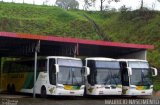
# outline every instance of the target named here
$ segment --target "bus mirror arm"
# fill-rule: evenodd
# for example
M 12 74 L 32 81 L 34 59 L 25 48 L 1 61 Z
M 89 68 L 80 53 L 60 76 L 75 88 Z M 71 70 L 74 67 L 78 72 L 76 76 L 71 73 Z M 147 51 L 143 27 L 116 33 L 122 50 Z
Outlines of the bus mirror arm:
M 90 68 L 89 67 L 85 67 L 85 72 L 86 72 L 85 74 L 87 77 L 90 73 Z
M 155 72 L 151 75 L 153 76 L 157 76 L 158 74 L 157 69 L 153 67 L 150 68 Z
M 56 72 L 57 74 L 59 71 L 59 65 L 57 64 L 55 64 Z
M 132 73 L 132 68 L 131 67 L 127 67 L 128 72 L 128 76 L 129 74 L 131 77 Z

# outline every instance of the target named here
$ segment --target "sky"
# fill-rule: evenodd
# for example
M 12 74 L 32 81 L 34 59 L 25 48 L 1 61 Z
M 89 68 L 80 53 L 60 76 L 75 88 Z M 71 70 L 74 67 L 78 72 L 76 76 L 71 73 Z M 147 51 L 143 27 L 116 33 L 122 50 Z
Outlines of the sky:
M 110 2 L 112 3 L 108 4 L 107 0 L 106 0 L 105 5 L 109 5 L 110 9 L 111 8 L 115 8 L 117 9 L 124 5 L 126 5 L 126 7 L 131 7 L 131 9 L 136 9 L 140 7 L 141 1 L 142 0 L 120 0 L 122 1 L 117 3 L 113 2 Z M 41 5 L 42 5 L 44 1 L 48 1 L 47 4 L 48 5 L 54 5 L 56 0 L 3 0 L 3 1 L 7 2 L 11 2 L 13 1 L 17 3 L 23 3 L 23 1 L 26 3 L 33 4 L 34 1 L 34 4 Z M 160 10 L 160 2 L 159 2 L 156 0 L 144 0 L 144 6 L 150 8 L 148 9 Z M 99 10 L 100 8 L 100 0 L 96 0 L 95 7 L 90 8 L 90 10 Z M 84 2 L 82 1 L 84 0 L 81 0 L 80 5 L 80 9 L 83 9 Z M 1 2 L 2 0 L 0 0 Z

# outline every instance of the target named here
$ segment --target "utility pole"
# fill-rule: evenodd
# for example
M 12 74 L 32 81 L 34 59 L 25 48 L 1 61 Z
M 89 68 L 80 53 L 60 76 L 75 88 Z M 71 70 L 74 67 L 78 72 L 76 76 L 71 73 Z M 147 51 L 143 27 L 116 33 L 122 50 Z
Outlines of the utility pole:
M 37 70 L 37 54 L 40 50 L 40 40 L 39 40 L 36 45 L 35 48 L 35 53 L 34 66 L 34 81 L 33 94 L 33 98 L 36 98 L 36 84 Z
M 3 72 L 2 71 L 2 66 L 1 68 L 2 65 L 1 60 L 2 60 L 0 56 L 0 91 L 2 88 L 2 76 Z

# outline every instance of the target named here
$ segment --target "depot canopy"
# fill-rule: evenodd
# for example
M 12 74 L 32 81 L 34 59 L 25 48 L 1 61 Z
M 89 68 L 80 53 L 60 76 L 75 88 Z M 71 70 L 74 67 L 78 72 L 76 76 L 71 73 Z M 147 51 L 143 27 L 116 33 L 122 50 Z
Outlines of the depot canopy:
M 83 56 L 94 57 L 92 56 L 99 57 L 110 57 L 115 58 L 142 51 L 146 51 L 148 49 L 152 49 L 155 47 L 151 45 L 149 45 L 131 44 L 127 43 L 113 42 L 104 41 L 96 40 L 90 40 L 74 38 L 69 38 L 53 36 L 54 35 L 46 36 L 38 35 L 26 34 L 7 32 L 0 32 L 0 57 L 12 57 L 31 56 L 35 56 L 33 55 L 34 53 L 35 47 L 37 44 L 39 40 L 40 42 L 40 50 L 38 54 L 40 56 L 52 56 L 50 55 L 57 56 Z

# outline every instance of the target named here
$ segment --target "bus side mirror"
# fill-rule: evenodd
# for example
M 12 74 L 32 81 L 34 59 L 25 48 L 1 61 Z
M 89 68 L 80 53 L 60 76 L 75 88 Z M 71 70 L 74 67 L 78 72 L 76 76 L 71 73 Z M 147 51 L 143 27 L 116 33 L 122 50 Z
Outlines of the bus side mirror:
M 90 73 L 90 68 L 89 67 L 85 67 L 85 74 L 87 77 Z
M 152 76 L 157 76 L 158 73 L 156 68 L 152 67 L 151 66 L 151 70 L 153 70 Z
M 81 72 L 82 75 L 85 76 L 85 67 L 82 67 Z
M 55 64 L 56 72 L 57 74 L 59 71 L 59 65 L 57 64 Z
M 132 71 L 131 67 L 127 67 L 129 77 L 130 76 L 132 75 Z

